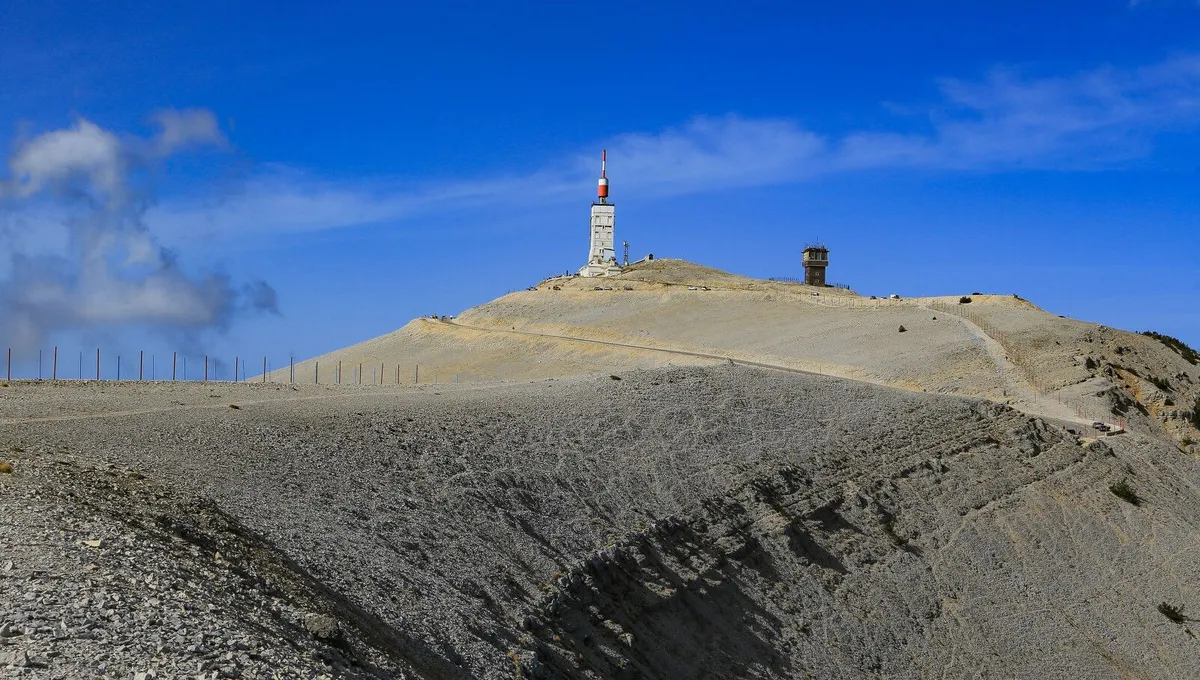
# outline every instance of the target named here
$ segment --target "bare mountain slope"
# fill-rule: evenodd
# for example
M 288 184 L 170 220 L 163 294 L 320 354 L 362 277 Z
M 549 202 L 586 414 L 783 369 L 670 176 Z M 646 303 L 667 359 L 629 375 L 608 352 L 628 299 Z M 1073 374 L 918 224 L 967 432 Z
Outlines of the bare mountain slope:
M 917 391 L 981 397 L 1040 416 L 1087 426 L 1094 420 L 1125 423 L 1134 430 L 1167 437 L 1186 448 L 1200 436 L 1192 420 L 1200 390 L 1200 364 L 1188 360 L 1186 353 L 1149 337 L 1055 316 L 1013 296 L 974 295 L 963 305 L 959 296 L 905 300 L 869 300 L 849 291 L 753 279 L 678 260 L 656 260 L 631 267 L 618 277 L 603 279 L 562 278 L 548 280 L 530 290 L 513 293 L 467 311 L 455 319 L 417 319 L 396 332 L 319 358 L 321 383 L 332 383 L 340 360 L 343 383 L 398 383 L 542 379 L 667 365 L 708 364 L 727 359 L 826 374 Z M 314 381 L 314 360 L 297 368 L 298 381 Z M 287 370 L 270 375 L 272 381 L 286 381 Z
M 0 677 L 124 677 L 153 670 L 161 676 L 507 678 L 1200 677 L 1193 610 L 1200 606 L 1200 461 L 1200 357 L 1180 342 L 1057 317 L 1011 295 L 870 301 L 848 291 L 755 280 L 677 261 L 656 261 L 604 280 L 555 279 L 446 319 L 419 319 L 393 333 L 298 366 L 298 385 L 276 372 L 268 384 L 22 383 L 0 387 L 0 457 L 0 555 Z M 1066 429 L 1096 419 L 1128 422 L 1122 436 L 1083 439 Z
M 833 378 L 726 366 L 664 369 L 561 381 L 367 390 L 276 386 L 125 386 L 145 404 L 105 416 L 85 390 L 43 384 L 8 387 L 40 406 L 0 429 L 15 474 L 0 476 L 0 514 L 24 524 L 3 524 L 10 567 L 0 579 L 0 618 L 23 631 L 4 640 L 0 653 L 22 650 L 37 667 L 12 672 L 44 678 L 139 671 L 251 673 L 268 657 L 299 676 L 320 670 L 387 677 L 927 677 L 932 676 L 1185 678 L 1200 675 L 1193 621 L 1171 621 L 1158 606 L 1198 607 L 1200 466 L 1176 448 L 1137 434 L 1087 444 L 1003 405 L 886 388 Z M 344 630 L 336 645 L 311 637 L 302 621 L 313 612 L 334 615 Z M 176 408 L 156 411 L 165 390 L 187 391 Z M 110 572 L 102 601 L 76 606 Z M 47 527 L 43 533 L 18 533 L 31 514 Z M 1109 490 L 1124 480 L 1136 505 Z M 56 411 L 90 416 L 46 421 Z

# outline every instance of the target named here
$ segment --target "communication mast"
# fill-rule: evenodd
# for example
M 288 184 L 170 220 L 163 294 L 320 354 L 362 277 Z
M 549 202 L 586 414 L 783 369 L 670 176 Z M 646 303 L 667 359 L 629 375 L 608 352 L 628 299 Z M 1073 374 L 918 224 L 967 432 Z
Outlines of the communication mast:
M 620 273 L 621 266 L 617 261 L 614 247 L 615 206 L 608 202 L 609 185 L 606 173 L 606 149 L 602 153 L 601 173 L 597 188 L 597 201 L 592 203 L 590 221 L 590 236 L 589 255 L 587 264 L 578 271 L 579 275 L 589 277 L 613 275 Z
M 608 180 L 606 176 L 606 149 L 602 151 L 602 168 L 601 175 L 598 182 L 598 197 L 599 203 L 603 204 L 607 203 L 607 199 L 609 192 Z

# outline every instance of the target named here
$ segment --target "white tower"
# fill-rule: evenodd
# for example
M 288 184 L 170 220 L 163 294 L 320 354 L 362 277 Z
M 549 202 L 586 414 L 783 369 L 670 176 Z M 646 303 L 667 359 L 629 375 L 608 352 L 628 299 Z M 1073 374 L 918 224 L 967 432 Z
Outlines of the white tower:
M 590 243 L 588 263 L 578 271 L 579 275 L 589 277 L 613 275 L 619 273 L 621 268 L 617 261 L 614 245 L 615 206 L 608 202 L 608 181 L 606 175 L 606 149 L 602 153 L 602 169 L 598 185 L 597 202 L 592 203 L 590 221 Z

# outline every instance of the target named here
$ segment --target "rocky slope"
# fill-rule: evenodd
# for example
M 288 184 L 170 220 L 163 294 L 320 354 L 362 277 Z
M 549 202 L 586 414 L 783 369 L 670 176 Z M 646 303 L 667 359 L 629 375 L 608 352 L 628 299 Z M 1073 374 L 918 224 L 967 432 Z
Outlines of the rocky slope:
M 283 677 L 765 677 L 1196 677 L 1200 672 L 1193 621 L 1200 573 L 1200 469 L 1194 459 L 1159 438 L 1133 434 L 1082 443 L 1061 429 L 1000 404 L 886 388 L 834 378 L 724 366 L 660 369 L 535 383 L 380 389 L 177 386 L 179 406 L 162 408 L 161 386 L 127 386 L 120 412 L 107 416 L 88 392 L 47 385 L 14 385 L 37 412 L 0 425 L 0 447 L 14 472 L 0 475 L 5 554 L 0 556 L 0 658 L 17 663 L 0 673 L 15 677 L 129 677 L 134 674 Z
M 1093 420 L 1124 424 L 1134 431 L 1166 438 L 1194 453 L 1200 453 L 1200 359 L 1182 344 L 1053 315 L 1011 295 L 954 296 L 905 300 L 872 300 L 848 291 L 745 278 L 679 260 L 657 260 L 635 266 L 613 279 L 553 279 L 463 312 L 457 319 L 418 319 L 395 332 L 299 365 L 298 381 L 311 383 L 319 361 L 322 383 L 333 382 L 335 366 L 342 362 L 343 383 L 353 382 L 361 365 L 361 382 L 399 383 L 543 379 L 673 365 L 708 365 L 727 359 L 807 371 L 924 392 L 977 397 L 1011 405 L 1027 413 L 1087 427 Z M 286 370 L 269 376 L 274 381 L 287 381 Z

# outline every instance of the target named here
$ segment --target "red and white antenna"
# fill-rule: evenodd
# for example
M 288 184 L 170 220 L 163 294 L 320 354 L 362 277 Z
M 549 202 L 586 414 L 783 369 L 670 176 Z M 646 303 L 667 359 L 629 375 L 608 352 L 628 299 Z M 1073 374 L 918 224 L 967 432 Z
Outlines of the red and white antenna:
M 601 203 L 605 203 L 609 193 L 608 181 L 606 177 L 606 149 L 602 151 L 602 166 L 601 174 L 598 185 L 598 197 Z

